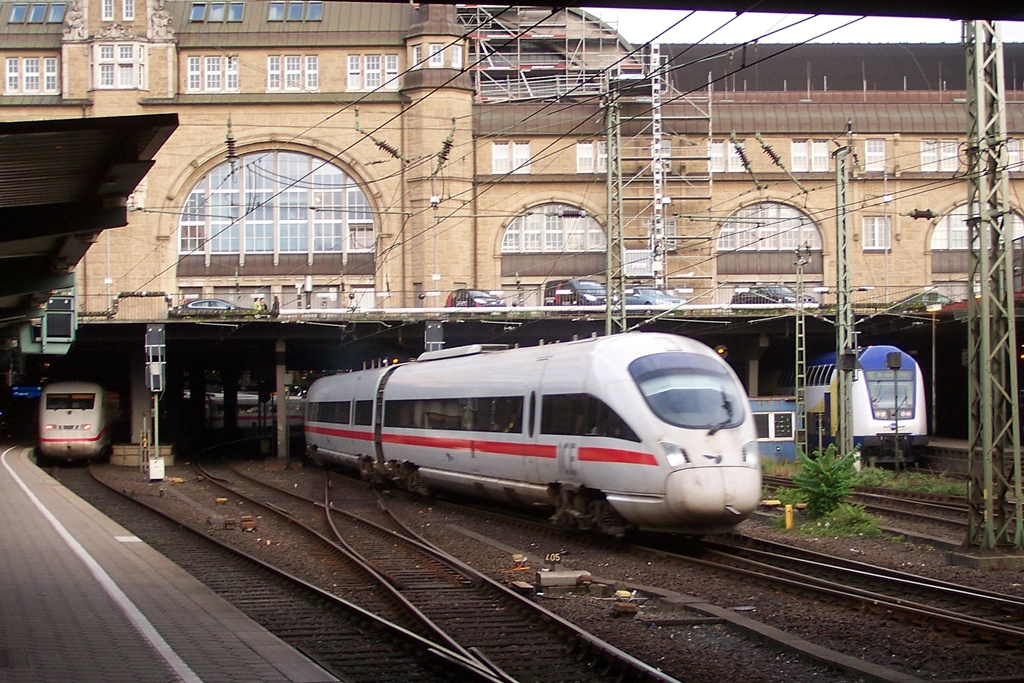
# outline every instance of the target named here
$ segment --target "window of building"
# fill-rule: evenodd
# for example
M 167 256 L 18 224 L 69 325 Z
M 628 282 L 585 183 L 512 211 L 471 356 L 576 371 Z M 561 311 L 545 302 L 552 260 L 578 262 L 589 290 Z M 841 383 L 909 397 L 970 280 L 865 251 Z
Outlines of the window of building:
M 577 143 L 576 147 L 577 155 L 577 173 L 607 173 L 607 141 L 586 141 Z
M 275 21 L 283 21 L 285 17 L 285 3 L 276 0 L 269 3 L 268 14 L 268 21 L 274 22 Z
M 114 0 L 102 0 L 102 8 L 101 12 L 103 21 L 114 21 L 114 8 L 115 4 Z
M 321 21 L 322 17 L 323 3 L 319 1 L 307 2 L 306 16 L 305 21 Z
M 863 219 L 863 233 L 862 242 L 864 251 L 875 250 L 887 250 L 891 247 L 890 236 L 891 232 L 890 227 L 890 219 L 886 216 L 865 216 Z
M 287 5 L 287 21 L 300 21 L 303 19 L 304 11 L 304 3 L 302 2 L 290 1 Z
M 779 251 L 792 252 L 801 247 L 805 246 L 814 251 L 822 250 L 822 242 L 819 230 L 806 214 L 789 205 L 775 202 L 762 202 L 740 209 L 722 227 L 717 242 L 718 252 L 747 251 Z
M 461 70 L 463 66 L 463 49 L 461 45 L 454 45 L 450 47 L 451 55 L 451 69 Z
M 244 2 L 230 2 L 228 6 L 227 19 L 228 22 L 240 22 L 243 20 L 244 12 Z
M 291 91 L 319 89 L 318 56 L 314 55 L 287 55 L 283 56 L 268 56 L 267 87 L 268 91 L 282 90 Z
M 380 87 L 382 83 L 382 68 L 380 55 L 364 55 L 365 75 L 363 86 L 366 89 L 374 89 Z
M 145 89 L 145 63 L 146 49 L 144 45 L 132 43 L 118 43 L 116 44 L 100 44 L 95 47 L 95 87 L 102 89 Z
M 739 140 L 735 142 L 730 142 L 728 146 L 727 169 L 728 172 L 742 172 L 747 171 L 739 151 L 744 148 L 744 141 Z
M 429 45 L 429 63 L 428 61 L 429 68 L 442 68 L 444 65 L 444 60 L 443 45 L 438 43 L 433 43 Z
M 57 57 L 7 57 L 6 66 L 6 78 L 4 92 L 9 95 L 30 94 L 51 94 L 57 92 L 58 83 L 57 78 Z
M 209 8 L 209 15 L 207 20 L 210 22 L 224 22 L 226 15 L 226 6 L 224 2 L 211 2 Z
M 193 2 L 190 8 L 189 17 L 189 21 L 194 22 L 199 22 L 204 20 L 206 11 L 206 2 Z
M 805 139 L 792 140 L 791 147 L 791 170 L 794 172 L 805 172 L 809 171 L 809 141 Z
M 423 55 L 422 50 L 422 45 L 413 45 L 413 63 L 412 68 L 417 69 L 421 68 L 422 64 Z
M 530 173 L 530 165 L 531 159 L 529 142 L 514 142 L 513 145 L 512 173 L 519 174 L 526 174 Z
M 937 140 L 933 139 L 921 139 L 920 161 L 921 171 L 926 172 L 935 172 L 938 168 L 938 147 Z
M 47 5 L 44 3 L 33 3 L 29 8 L 27 19 L 27 23 L 43 23 L 46 16 Z
M 23 3 L 14 3 L 12 6 L 9 18 L 9 23 L 24 23 L 27 15 L 28 5 Z
M 885 171 L 885 140 L 880 138 L 874 138 L 865 140 L 865 161 L 864 170 L 870 172 L 876 172 Z
M 236 92 L 239 88 L 239 73 L 237 56 L 224 56 L 216 55 L 207 57 L 192 56 L 187 59 L 187 73 L 186 90 L 192 92 Z
M 607 242 L 605 234 L 600 224 L 578 207 L 554 203 L 534 207 L 513 220 L 504 234 L 501 248 L 503 254 L 534 253 L 575 253 L 605 251 Z
M 940 153 L 939 161 L 940 171 L 947 172 L 956 172 L 959 168 L 959 146 L 957 140 L 953 139 L 944 139 L 940 141 L 939 151 Z
M 507 174 L 510 170 L 510 142 L 494 142 L 492 145 L 492 174 Z
M 233 173 L 230 164 L 222 164 L 202 178 L 189 195 L 179 221 L 179 254 L 264 254 L 303 253 L 312 256 L 318 253 L 372 253 L 375 247 L 375 228 L 369 200 L 354 180 L 338 167 L 307 155 L 291 152 L 267 152 L 247 155 L 237 162 Z
M 1009 139 L 1006 141 L 1007 161 L 1007 170 L 1011 172 L 1017 172 L 1021 171 L 1021 145 L 1019 139 Z
M 47 23 L 62 23 L 64 19 L 66 11 L 66 3 L 51 3 L 49 13 L 47 19 Z
M 829 168 L 829 149 L 827 140 L 796 139 L 791 142 L 791 172 L 827 172 Z
M 709 171 L 713 173 L 725 171 L 725 158 L 724 154 L 725 144 L 723 140 L 714 140 L 710 142 L 709 153 Z
M 528 174 L 530 170 L 530 142 L 493 142 L 492 147 L 492 173 L 497 174 L 513 173 L 518 174 Z
M 384 88 L 390 90 L 397 90 L 399 85 L 398 75 L 399 75 L 398 54 L 389 54 L 385 56 L 385 77 Z
M 122 7 L 122 15 L 124 21 L 134 21 L 135 17 L 135 4 L 134 0 L 123 0 Z

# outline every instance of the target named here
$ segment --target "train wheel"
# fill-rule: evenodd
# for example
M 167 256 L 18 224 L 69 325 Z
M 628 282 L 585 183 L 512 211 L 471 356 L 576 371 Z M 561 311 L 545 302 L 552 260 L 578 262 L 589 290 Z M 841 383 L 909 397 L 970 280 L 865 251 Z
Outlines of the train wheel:
M 611 506 L 607 501 L 602 499 L 592 501 L 591 506 L 591 515 L 594 520 L 595 526 L 600 532 L 619 538 L 625 537 L 628 528 L 628 524 Z

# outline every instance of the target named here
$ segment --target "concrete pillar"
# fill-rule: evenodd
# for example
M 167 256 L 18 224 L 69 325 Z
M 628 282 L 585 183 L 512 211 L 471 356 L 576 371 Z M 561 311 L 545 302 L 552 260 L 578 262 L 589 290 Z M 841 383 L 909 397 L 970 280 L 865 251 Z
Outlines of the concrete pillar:
M 150 393 L 146 386 L 145 374 L 147 370 L 143 345 L 139 343 L 138 347 L 132 350 L 130 360 L 130 415 L 131 433 L 130 438 L 132 444 L 141 444 L 143 431 L 151 430 L 151 402 Z
M 753 397 L 759 396 L 759 358 L 753 358 L 747 360 L 747 380 L 748 396 Z
M 286 379 L 286 367 L 285 363 L 286 353 L 286 345 L 284 339 L 277 339 L 275 347 L 276 412 L 277 416 L 276 425 L 276 436 L 277 458 L 281 460 L 287 460 L 289 456 L 288 397 Z

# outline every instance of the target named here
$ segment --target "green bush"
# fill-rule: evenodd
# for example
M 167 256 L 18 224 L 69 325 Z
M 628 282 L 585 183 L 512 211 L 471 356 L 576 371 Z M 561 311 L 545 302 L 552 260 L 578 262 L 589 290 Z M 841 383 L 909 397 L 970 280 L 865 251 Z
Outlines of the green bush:
M 815 457 L 811 458 L 801 452 L 799 456 L 802 467 L 800 472 L 793 476 L 793 483 L 805 493 L 807 498 L 807 511 L 812 517 L 819 518 L 829 514 L 839 506 L 852 489 L 855 470 L 855 460 L 853 452 L 840 457 L 834 444 L 830 444 L 824 451 L 815 451 Z

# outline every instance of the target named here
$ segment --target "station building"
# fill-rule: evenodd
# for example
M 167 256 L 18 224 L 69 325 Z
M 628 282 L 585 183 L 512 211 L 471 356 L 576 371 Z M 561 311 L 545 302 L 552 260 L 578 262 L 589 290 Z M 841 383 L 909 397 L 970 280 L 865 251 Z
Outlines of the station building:
M 166 307 L 197 298 L 220 298 L 248 308 L 257 298 L 287 308 L 359 309 L 441 307 L 448 292 L 463 287 L 499 292 L 510 303 L 539 306 L 547 280 L 605 276 L 610 214 L 621 227 L 629 280 L 657 283 L 696 303 L 728 303 L 736 292 L 756 283 L 797 283 L 796 249 L 804 248 L 803 281 L 823 304 L 834 300 L 836 233 L 836 148 L 853 145 L 848 193 L 855 303 L 883 305 L 931 288 L 957 300 L 967 296 L 965 59 L 959 45 L 630 45 L 612 27 L 580 10 L 289 0 L 5 0 L 0 3 L 0 56 L 5 68 L 0 117 L 4 121 L 176 112 L 180 125 L 128 202 L 129 225 L 100 233 L 76 269 L 79 318 L 110 316 L 125 293 L 163 293 Z M 1021 216 L 1024 49 L 1006 45 L 1008 160 L 1015 225 Z M 617 143 L 620 174 L 609 179 L 609 130 Z M 934 218 L 912 218 L 914 211 L 931 211 Z

